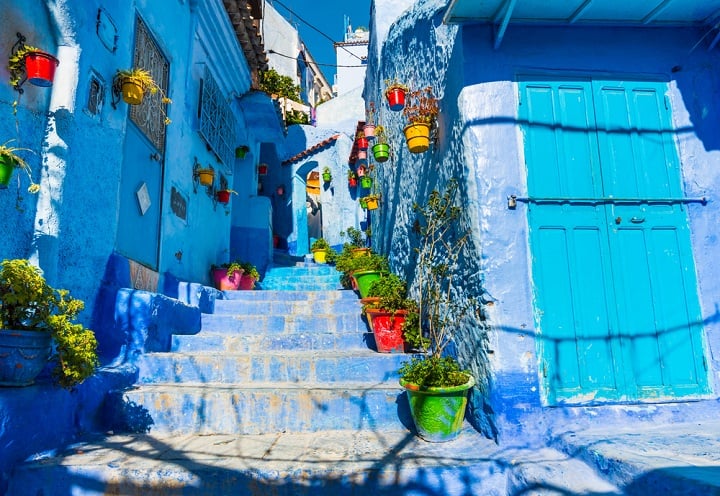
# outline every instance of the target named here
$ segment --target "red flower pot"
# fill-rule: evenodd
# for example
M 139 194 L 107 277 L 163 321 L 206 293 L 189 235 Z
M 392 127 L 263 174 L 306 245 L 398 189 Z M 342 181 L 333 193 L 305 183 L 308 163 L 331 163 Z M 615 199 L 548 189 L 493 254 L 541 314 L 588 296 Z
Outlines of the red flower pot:
M 216 192 L 216 195 L 218 202 L 225 204 L 229 203 L 230 196 L 230 192 L 226 190 L 220 190 Z
M 227 269 L 223 268 L 212 269 L 213 282 L 217 290 L 238 290 L 240 286 L 242 277 L 242 271 L 234 271 L 231 275 L 227 276 Z
M 357 180 L 356 178 L 352 178 L 348 180 L 348 185 L 350 188 L 354 188 L 357 187 Z
M 25 58 L 25 64 L 28 81 L 35 86 L 48 87 L 52 85 L 56 68 L 60 62 L 53 56 L 44 52 L 29 52 Z
M 390 110 L 395 111 L 399 111 L 403 109 L 405 104 L 405 90 L 401 88 L 393 87 L 395 88 L 389 88 L 386 92 L 386 97 L 389 104 Z
M 253 290 L 256 280 L 255 278 L 247 274 L 242 274 L 242 275 L 239 287 L 240 290 Z
M 402 310 L 398 311 L 394 314 L 381 309 L 369 309 L 366 313 L 370 322 L 375 339 L 377 351 L 381 353 L 404 353 L 406 349 L 406 344 L 403 337 L 402 328 L 407 312 Z
M 368 140 L 367 138 L 363 137 L 361 138 L 357 138 L 356 142 L 359 150 L 367 150 L 369 145 Z

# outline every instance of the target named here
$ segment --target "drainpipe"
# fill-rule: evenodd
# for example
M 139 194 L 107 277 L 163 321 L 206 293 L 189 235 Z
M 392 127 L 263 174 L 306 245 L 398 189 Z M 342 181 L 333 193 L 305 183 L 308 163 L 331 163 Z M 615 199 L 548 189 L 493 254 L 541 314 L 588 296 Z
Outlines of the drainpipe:
M 46 6 L 52 26 L 56 29 L 58 44 L 57 58 L 60 62 L 53 83 L 45 134 L 45 143 L 41 152 L 42 164 L 40 183 L 41 188 L 38 194 L 34 226 L 33 240 L 29 257 L 31 261 L 41 267 L 47 280 L 54 285 L 58 279 L 59 237 L 61 235 L 63 192 L 68 151 L 67 144 L 58 132 L 58 127 L 71 130 L 73 126 L 63 126 L 64 121 L 72 120 L 75 107 L 75 100 L 78 83 L 80 49 L 77 44 L 74 26 L 68 14 L 71 9 L 68 5 L 68 0 L 46 0 Z

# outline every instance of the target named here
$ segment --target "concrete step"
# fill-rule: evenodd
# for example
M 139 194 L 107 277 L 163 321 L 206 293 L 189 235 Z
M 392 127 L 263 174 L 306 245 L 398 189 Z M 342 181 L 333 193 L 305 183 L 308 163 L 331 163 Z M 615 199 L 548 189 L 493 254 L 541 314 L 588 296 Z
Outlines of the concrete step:
M 250 300 L 246 299 L 216 300 L 214 314 L 223 314 L 246 315 L 250 314 L 271 315 L 320 315 L 329 314 L 333 315 L 344 314 L 356 314 L 361 312 L 362 305 L 359 298 L 338 298 L 322 300 L 313 298 L 294 300 Z
M 266 277 L 273 277 L 302 276 L 337 276 L 339 273 L 333 265 L 323 264 L 310 264 L 306 265 L 302 264 L 288 267 L 272 267 L 266 271 Z
M 367 325 L 359 309 L 355 312 L 335 315 L 330 314 L 298 315 L 268 314 L 243 315 L 221 314 L 202 314 L 202 329 L 199 333 L 206 332 L 237 334 L 243 333 L 264 334 L 280 334 L 318 332 L 363 332 L 367 330 Z
M 296 291 L 300 290 L 307 291 L 317 291 L 340 290 L 342 289 L 339 279 L 326 281 L 318 280 L 309 281 L 284 279 L 272 279 L 263 283 L 263 289 L 270 290 Z
M 116 435 L 76 443 L 59 452 L 42 453 L 15 469 L 10 478 L 9 496 L 25 496 L 121 494 L 125 496 L 146 496 L 150 494 L 210 496 L 244 495 L 311 496 L 366 495 L 381 496 L 414 495 L 453 496 L 479 495 L 488 496 L 521 495 L 613 495 L 622 493 L 601 479 L 590 469 L 553 450 L 526 450 L 501 447 L 468 429 L 451 443 L 426 443 L 405 429 L 377 431 L 330 431 L 307 434 L 225 435 Z M 521 482 L 529 470 L 545 473 L 552 478 L 549 483 Z
M 138 382 L 143 384 L 188 382 L 207 383 L 242 383 L 271 381 L 305 383 L 321 382 L 326 383 L 344 382 L 350 378 L 356 381 L 365 381 L 369 383 L 397 382 L 398 378 L 397 369 L 411 357 L 404 355 L 381 354 L 367 349 L 363 350 L 322 351 L 266 351 L 262 353 L 235 353 L 211 351 L 196 353 L 152 353 L 141 356 L 137 363 L 139 370 Z
M 355 330 L 344 332 L 334 332 L 316 331 L 272 334 L 262 333 L 242 333 L 215 332 L 203 330 L 198 335 L 174 335 L 171 339 L 170 351 L 179 352 L 192 352 L 213 351 L 218 354 L 222 351 L 263 353 L 268 351 L 285 350 L 375 350 L 375 342 L 372 333 L 367 330 Z
M 225 300 L 239 300 L 255 301 L 259 300 L 264 301 L 270 300 L 275 301 L 307 301 L 311 300 L 330 301 L 341 299 L 358 300 L 358 296 L 354 291 L 346 290 L 329 289 L 322 291 L 284 290 L 264 290 L 242 291 L 225 291 L 223 294 Z
M 107 408 L 112 426 L 117 430 L 139 432 L 146 428 L 158 433 L 189 434 L 260 434 L 284 432 L 316 432 L 326 430 L 395 430 L 411 424 L 404 394 L 396 381 L 370 382 L 354 381 L 349 377 L 346 381 L 331 383 L 302 382 L 200 383 L 185 382 L 181 383 L 142 385 L 110 395 Z

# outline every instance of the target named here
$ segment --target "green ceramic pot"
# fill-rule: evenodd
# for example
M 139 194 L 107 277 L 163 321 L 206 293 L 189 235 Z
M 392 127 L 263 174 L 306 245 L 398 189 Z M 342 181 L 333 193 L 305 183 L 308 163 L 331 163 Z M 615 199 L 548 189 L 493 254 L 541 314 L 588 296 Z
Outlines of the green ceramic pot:
M 418 434 L 422 439 L 432 442 L 444 442 L 452 440 L 458 436 L 462 429 L 467 400 L 468 390 L 476 383 L 471 375 L 468 382 L 462 385 L 449 387 L 434 387 L 422 389 L 417 385 L 400 379 L 400 384 L 406 391 L 410 407 L 411 414 Z
M 369 290 L 372 283 L 380 279 L 383 272 L 374 270 L 362 270 L 353 272 L 352 277 L 355 279 L 359 293 L 361 298 L 364 298 L 368 296 Z
M 4 189 L 7 188 L 13 173 L 15 167 L 15 163 L 11 158 L 4 156 L 0 156 L 0 189 Z
M 376 161 L 381 163 L 387 161 L 389 158 L 389 152 L 390 148 L 388 143 L 378 143 L 372 146 L 372 150 L 374 157 Z

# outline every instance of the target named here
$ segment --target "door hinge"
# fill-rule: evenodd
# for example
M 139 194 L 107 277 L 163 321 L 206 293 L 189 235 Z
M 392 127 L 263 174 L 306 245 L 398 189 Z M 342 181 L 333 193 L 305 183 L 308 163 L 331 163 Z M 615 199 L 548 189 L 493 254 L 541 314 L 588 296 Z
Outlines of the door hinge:
M 547 361 L 543 360 L 542 365 L 542 369 L 543 377 L 547 379 L 548 373 Z
M 664 103 L 666 110 L 669 110 L 670 108 L 670 104 L 669 99 L 667 95 L 664 95 Z

